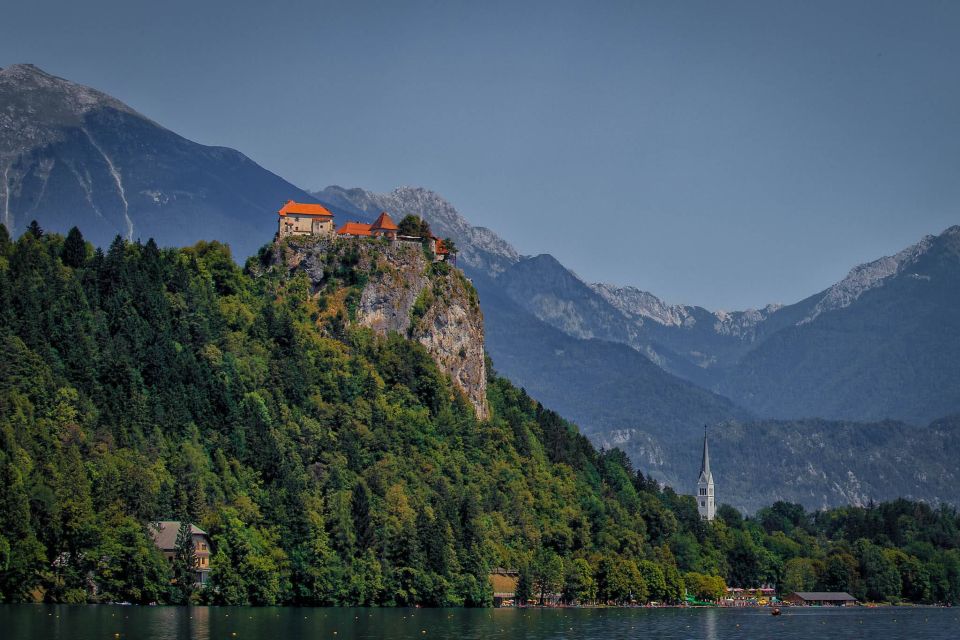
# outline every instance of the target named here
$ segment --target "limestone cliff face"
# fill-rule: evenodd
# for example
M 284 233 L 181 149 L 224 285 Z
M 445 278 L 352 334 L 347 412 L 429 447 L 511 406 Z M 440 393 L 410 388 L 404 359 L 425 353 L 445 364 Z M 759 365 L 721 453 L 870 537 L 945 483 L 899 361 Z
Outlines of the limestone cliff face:
M 381 334 L 395 331 L 424 345 L 438 365 L 465 394 L 475 408 L 478 418 L 486 419 L 489 414 L 486 399 L 486 381 L 483 319 L 475 289 L 460 270 L 443 263 L 433 264 L 418 243 L 394 242 L 378 239 L 294 238 L 285 241 L 277 247 L 276 260 L 292 271 L 301 271 L 309 277 L 315 291 L 327 290 L 331 284 L 346 289 L 346 305 L 354 321 Z

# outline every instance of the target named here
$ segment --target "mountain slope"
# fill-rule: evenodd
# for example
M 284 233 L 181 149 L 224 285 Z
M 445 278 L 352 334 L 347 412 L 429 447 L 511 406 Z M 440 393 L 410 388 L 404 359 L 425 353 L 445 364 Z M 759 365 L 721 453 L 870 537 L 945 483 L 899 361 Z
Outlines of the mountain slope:
M 847 504 L 864 506 L 877 501 L 905 498 L 956 504 L 955 487 L 960 477 L 957 461 L 960 456 L 960 417 L 955 416 L 922 426 L 892 421 L 871 423 L 814 419 L 777 421 L 725 422 L 709 430 L 711 462 L 717 483 L 717 501 L 751 512 L 779 500 L 802 504 L 812 510 Z M 677 488 L 693 489 L 700 462 L 692 453 L 697 445 L 687 440 L 654 440 L 644 431 L 627 429 L 610 431 L 593 437 L 596 446 L 621 448 L 641 467 L 654 468 L 659 460 L 670 460 L 667 476 L 677 475 Z
M 748 354 L 729 372 L 720 389 L 763 415 L 779 417 L 808 416 L 864 420 L 891 418 L 920 423 L 960 410 L 960 279 L 960 226 L 951 228 L 939 236 L 927 238 L 897 256 L 854 269 L 846 280 L 801 305 L 806 312 L 797 323 L 776 332 Z
M 312 201 L 309 195 L 230 148 L 202 146 L 171 132 L 108 95 L 51 75 L 31 65 L 14 65 L 0 70 L 0 220 L 14 235 L 36 218 L 44 228 L 65 231 L 76 224 L 85 230 L 87 238 L 104 247 L 118 234 L 127 239 L 154 237 L 161 245 L 184 245 L 200 239 L 218 239 L 230 244 L 239 258 L 251 255 L 274 230 L 276 209 L 289 198 Z

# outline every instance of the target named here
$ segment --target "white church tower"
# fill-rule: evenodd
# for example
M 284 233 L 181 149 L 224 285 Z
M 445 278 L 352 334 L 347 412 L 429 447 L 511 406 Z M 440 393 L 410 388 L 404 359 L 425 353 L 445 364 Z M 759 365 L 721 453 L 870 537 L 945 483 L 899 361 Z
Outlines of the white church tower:
M 698 483 L 697 507 L 702 520 L 712 521 L 715 517 L 716 511 L 714 489 L 714 482 L 710 467 L 710 462 L 706 430 L 705 426 L 702 463 Z

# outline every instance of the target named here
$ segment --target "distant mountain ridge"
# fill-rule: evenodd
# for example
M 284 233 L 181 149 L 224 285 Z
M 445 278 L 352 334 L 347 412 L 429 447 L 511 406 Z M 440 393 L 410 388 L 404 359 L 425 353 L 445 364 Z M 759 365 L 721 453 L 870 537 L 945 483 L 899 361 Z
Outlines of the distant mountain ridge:
M 87 238 L 104 247 L 117 235 L 130 239 L 154 237 L 161 245 L 185 245 L 201 239 L 227 241 L 240 259 L 253 254 L 274 231 L 277 219 L 273 214 L 287 198 L 314 201 L 308 194 L 232 149 L 199 145 L 164 128 L 118 100 L 99 91 L 49 74 L 32 65 L 13 65 L 0 70 L 0 221 L 15 235 L 34 218 L 44 227 L 63 232 L 78 224 Z

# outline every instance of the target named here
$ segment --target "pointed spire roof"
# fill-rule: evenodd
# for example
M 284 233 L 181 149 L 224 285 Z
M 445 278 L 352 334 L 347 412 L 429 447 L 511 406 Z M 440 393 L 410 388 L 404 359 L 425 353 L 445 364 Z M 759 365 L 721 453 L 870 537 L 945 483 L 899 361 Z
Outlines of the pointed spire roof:
M 371 226 L 371 230 L 378 230 L 395 231 L 399 229 L 387 212 L 383 211 L 378 217 Z
M 700 482 L 709 482 L 712 478 L 710 467 L 710 462 L 707 435 L 707 428 L 705 425 L 704 432 L 703 451 L 700 478 Z

